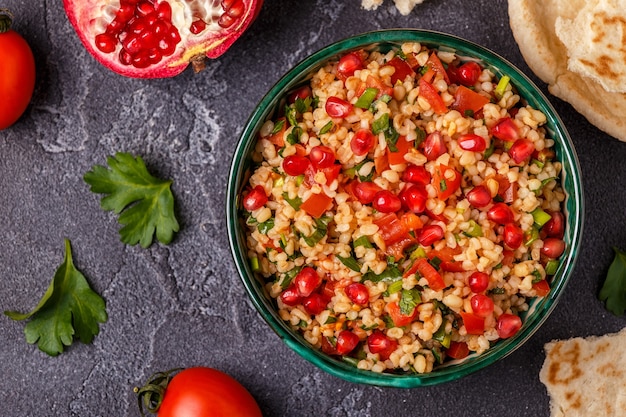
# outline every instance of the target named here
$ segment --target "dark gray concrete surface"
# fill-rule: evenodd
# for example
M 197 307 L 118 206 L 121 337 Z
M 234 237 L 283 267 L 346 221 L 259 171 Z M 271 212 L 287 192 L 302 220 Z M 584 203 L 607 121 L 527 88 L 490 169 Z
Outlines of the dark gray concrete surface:
M 545 86 L 527 68 L 509 29 L 506 1 L 427 0 L 406 17 L 399 14 L 390 0 L 374 12 L 361 9 L 359 0 L 267 1 L 257 21 L 231 49 L 196 76 L 189 69 L 175 79 L 138 80 L 121 77 L 99 65 L 82 46 L 66 18 L 61 1 L 5 0 L 2 5 L 15 13 L 15 27 L 28 41 L 36 54 L 37 82 L 31 105 L 17 124 L 0 133 L 0 310 L 30 310 L 42 296 L 63 256 L 63 238 L 72 240 L 75 264 L 87 277 L 93 288 L 106 299 L 109 319 L 91 345 L 76 342 L 58 357 L 49 357 L 25 341 L 22 323 L 0 316 L 0 415 L 9 417 L 74 416 L 139 416 L 132 388 L 155 371 L 195 365 L 213 366 L 234 376 L 254 395 L 266 416 L 549 416 L 549 397 L 537 376 L 544 359 L 543 345 L 552 339 L 614 332 L 625 326 L 625 318 L 610 315 L 596 297 L 613 256 L 612 245 L 626 249 L 625 145 L 594 128 L 568 104 L 550 97 L 570 131 L 582 165 L 586 202 L 586 221 L 582 246 L 576 270 L 555 311 L 540 330 L 521 348 L 491 367 L 442 386 L 407 390 L 354 385 L 324 373 L 289 350 L 255 312 L 237 275 L 227 242 L 224 203 L 229 163 L 244 123 L 261 97 L 284 72 L 307 55 L 336 40 L 368 30 L 397 27 L 424 28 L 456 34 L 494 50 L 526 71 L 547 94 Z M 173 179 L 181 230 L 170 246 L 156 244 L 146 250 L 121 244 L 115 215 L 99 209 L 99 197 L 91 193 L 81 176 L 119 150 L 143 156 L 150 170 L 159 176 Z

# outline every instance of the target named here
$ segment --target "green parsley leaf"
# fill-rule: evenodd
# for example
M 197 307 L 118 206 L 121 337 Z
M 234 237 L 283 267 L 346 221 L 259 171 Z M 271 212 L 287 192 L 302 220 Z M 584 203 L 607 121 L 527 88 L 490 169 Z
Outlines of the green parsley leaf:
M 331 222 L 333 218 L 329 216 L 323 216 L 315 220 L 316 226 L 316 230 L 309 236 L 302 236 L 306 244 L 310 247 L 314 247 L 327 233 L 327 225 Z
M 110 169 L 100 165 L 96 165 L 84 175 L 84 181 L 91 186 L 90 190 L 95 193 L 108 195 L 101 199 L 101 208 L 119 214 L 119 223 L 123 225 L 120 232 L 122 242 L 131 245 L 139 243 L 144 248 L 151 246 L 155 233 L 158 240 L 164 244 L 169 244 L 173 238 L 173 234 L 179 230 L 179 225 L 174 213 L 174 199 L 171 189 L 172 181 L 159 179 L 149 173 L 141 157 L 134 157 L 128 153 L 119 152 L 113 157 L 108 157 L 107 162 Z
M 257 230 L 258 228 L 259 233 L 266 234 L 273 228 L 275 224 L 275 218 L 271 218 L 266 221 L 257 225 Z
M 331 121 L 327 122 L 321 129 L 320 128 L 319 135 L 322 135 L 329 132 L 333 129 L 334 125 L 334 124 L 331 119 Z
M 345 257 L 343 257 L 339 255 L 335 255 L 341 262 L 343 265 L 352 270 L 356 272 L 360 272 L 360 268 L 361 266 L 353 256 Z
M 293 199 L 289 199 L 289 193 L 287 192 L 283 192 L 282 197 L 283 195 L 284 200 L 296 211 L 300 209 L 300 205 L 302 204 L 302 200 L 301 198 L 297 196 Z
M 362 282 L 368 280 L 374 283 L 383 282 L 392 282 L 398 279 L 402 279 L 402 274 L 399 269 L 395 266 L 389 266 L 380 274 L 376 274 L 372 271 L 368 271 L 367 273 L 362 276 Z
M 287 106 L 285 106 L 285 115 L 288 121 L 291 126 L 296 126 L 297 124 L 297 117 L 296 119 L 297 113 L 295 107 Z
M 313 99 L 309 96 L 304 99 L 297 97 L 294 104 L 296 111 L 301 114 L 305 113 L 311 106 Z
M 14 311 L 5 311 L 6 316 L 18 321 L 30 319 L 24 329 L 26 341 L 31 344 L 37 343 L 40 350 L 54 357 L 63 351 L 65 346 L 71 345 L 75 336 L 83 343 L 91 343 L 93 339 L 99 332 L 99 324 L 107 321 L 107 315 L 105 307 L 105 301 L 91 289 L 85 277 L 73 264 L 70 241 L 65 239 L 65 256 L 64 261 L 57 270 L 48 288 L 36 307 L 28 313 L 21 313 Z
M 399 302 L 400 312 L 404 315 L 411 315 L 416 307 L 421 303 L 421 297 L 420 292 L 416 289 L 409 290 L 402 290 L 401 297 Z
M 626 253 L 614 247 L 615 255 L 614 259 L 608 270 L 606 279 L 599 293 L 599 299 L 604 302 L 607 310 L 618 316 L 623 315 L 626 308 Z
M 285 123 L 285 119 L 280 119 L 275 123 L 274 128 L 271 133 L 271 134 L 275 134 L 281 131 Z

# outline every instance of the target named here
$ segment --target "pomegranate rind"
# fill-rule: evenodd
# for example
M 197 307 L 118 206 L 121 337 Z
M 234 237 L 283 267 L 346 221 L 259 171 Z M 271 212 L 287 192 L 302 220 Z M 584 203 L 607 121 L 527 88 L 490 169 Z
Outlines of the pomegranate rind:
M 245 11 L 241 18 L 230 27 L 225 29 L 214 24 L 200 34 L 183 39 L 178 45 L 176 51 L 171 56 L 163 58 L 160 62 L 141 69 L 120 63 L 117 51 L 110 53 L 103 53 L 95 46 L 95 36 L 101 33 L 93 23 L 98 10 L 102 7 L 102 0 L 63 0 L 65 12 L 70 22 L 82 43 L 89 53 L 102 65 L 120 75 L 133 78 L 166 78 L 178 75 L 192 62 L 198 62 L 200 56 L 205 56 L 211 59 L 217 58 L 225 53 L 240 36 L 244 33 L 257 17 L 263 4 L 263 0 L 244 0 Z M 162 0 L 174 5 L 177 0 Z

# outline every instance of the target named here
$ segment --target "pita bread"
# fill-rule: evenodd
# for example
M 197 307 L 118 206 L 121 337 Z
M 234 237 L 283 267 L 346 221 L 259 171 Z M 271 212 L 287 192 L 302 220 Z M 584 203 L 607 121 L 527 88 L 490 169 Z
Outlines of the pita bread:
M 608 91 L 596 78 L 602 78 L 609 87 L 615 90 L 624 89 L 625 84 L 616 81 L 622 77 L 626 80 L 626 58 L 616 52 L 611 55 L 616 64 L 610 68 L 617 75 L 614 80 L 609 80 L 603 73 L 605 69 L 584 64 L 585 57 L 583 53 L 575 50 L 580 47 L 595 49 L 596 58 L 609 50 L 601 48 L 599 41 L 593 42 L 599 34 L 578 26 L 583 25 L 601 28 L 611 12 L 613 17 L 608 21 L 625 21 L 622 33 L 626 39 L 626 5 L 613 5 L 625 1 L 594 0 L 508 0 L 508 6 L 510 24 L 514 37 L 526 62 L 539 78 L 548 84 L 549 91 L 556 96 L 568 102 L 598 128 L 622 141 L 626 140 L 626 93 Z M 597 17 L 591 20 L 585 17 L 589 8 L 595 8 L 593 15 Z M 626 41 L 622 41 L 618 48 L 622 54 L 626 53 Z M 613 44 L 613 37 L 603 36 L 600 40 Z M 557 20 L 559 33 L 568 44 L 569 49 L 557 33 Z M 609 11 L 601 11 L 603 6 Z
M 547 387 L 551 400 L 551 417 L 587 417 L 591 416 L 614 417 L 626 417 L 626 357 L 623 353 L 623 347 L 626 342 L 626 328 L 622 332 L 597 337 L 579 338 L 551 342 L 545 345 L 546 357 L 539 376 L 542 383 Z

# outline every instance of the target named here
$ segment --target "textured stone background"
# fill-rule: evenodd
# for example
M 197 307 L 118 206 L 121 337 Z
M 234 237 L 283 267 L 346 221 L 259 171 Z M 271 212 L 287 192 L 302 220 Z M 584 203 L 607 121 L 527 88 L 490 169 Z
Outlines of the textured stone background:
M 584 237 L 576 271 L 554 313 L 526 345 L 491 367 L 444 386 L 410 390 L 388 389 L 352 384 L 326 374 L 290 351 L 253 310 L 234 268 L 226 236 L 224 200 L 228 166 L 243 125 L 258 100 L 285 71 L 307 55 L 336 40 L 368 30 L 397 27 L 427 28 L 452 33 L 487 46 L 531 75 L 509 31 L 506 1 L 427 0 L 407 17 L 399 14 L 390 0 L 374 12 L 361 10 L 359 0 L 267 1 L 256 23 L 224 56 L 209 63 L 205 72 L 195 75 L 189 70 L 176 78 L 161 80 L 137 80 L 120 77 L 99 65 L 83 48 L 67 19 L 60 0 L 5 0 L 2 5 L 15 13 L 15 27 L 28 41 L 36 54 L 37 84 L 31 106 L 17 124 L 0 134 L 0 309 L 30 310 L 42 296 L 63 256 L 63 238 L 72 240 L 75 264 L 88 278 L 93 288 L 106 299 L 109 319 L 91 345 L 76 343 L 55 359 L 24 342 L 23 325 L 0 316 L 0 416 L 139 416 L 132 389 L 155 371 L 195 365 L 211 366 L 230 373 L 252 392 L 266 416 L 326 415 L 331 416 L 548 416 L 549 399 L 537 376 L 544 358 L 543 345 L 552 339 L 617 331 L 624 326 L 624 319 L 610 316 L 596 297 L 612 258 L 612 245 L 626 249 L 625 174 L 626 146 L 596 129 L 564 102 L 551 98 L 569 129 L 579 155 L 585 180 L 586 218 Z M 121 244 L 115 216 L 99 209 L 99 198 L 90 192 L 81 176 L 117 150 L 141 155 L 153 173 L 173 180 L 181 231 L 170 246 L 154 245 L 146 250 Z

